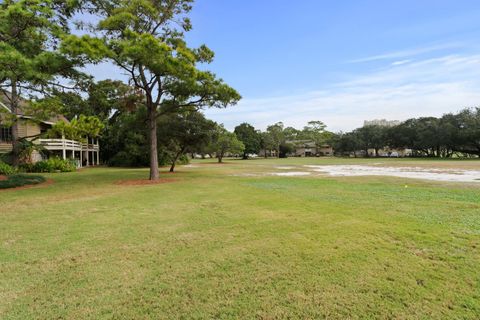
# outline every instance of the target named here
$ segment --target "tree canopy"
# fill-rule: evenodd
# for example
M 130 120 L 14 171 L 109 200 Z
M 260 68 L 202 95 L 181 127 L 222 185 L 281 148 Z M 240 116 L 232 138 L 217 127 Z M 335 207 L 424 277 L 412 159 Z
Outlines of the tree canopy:
M 76 58 L 80 57 L 94 61 L 108 60 L 113 62 L 128 75 L 132 85 L 144 95 L 148 118 L 150 150 L 150 180 L 158 179 L 157 118 L 168 112 L 181 112 L 183 108 L 224 107 L 234 104 L 240 99 L 240 95 L 212 73 L 198 69 L 197 64 L 209 64 L 213 59 L 214 53 L 204 45 L 194 49 L 188 47 L 182 34 L 192 28 L 187 15 L 191 9 L 191 0 L 152 1 L 142 0 L 135 1 L 121 0 L 97 0 L 88 2 L 92 5 L 90 12 L 99 18 L 99 22 L 91 28 L 93 33 L 81 36 L 71 35 L 64 42 L 63 51 Z

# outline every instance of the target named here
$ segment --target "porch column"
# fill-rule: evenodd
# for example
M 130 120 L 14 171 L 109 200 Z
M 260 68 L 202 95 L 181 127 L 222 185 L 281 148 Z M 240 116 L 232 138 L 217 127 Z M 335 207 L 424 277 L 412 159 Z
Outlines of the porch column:
M 82 167 L 83 165 L 83 148 L 81 148 L 80 153 L 80 166 L 78 167 Z
M 62 154 L 63 160 L 66 160 L 66 155 L 65 142 L 65 138 L 63 134 L 62 136 Z
M 99 141 L 97 137 L 96 142 L 96 146 L 97 152 L 96 150 L 97 161 L 97 165 L 99 165 Z

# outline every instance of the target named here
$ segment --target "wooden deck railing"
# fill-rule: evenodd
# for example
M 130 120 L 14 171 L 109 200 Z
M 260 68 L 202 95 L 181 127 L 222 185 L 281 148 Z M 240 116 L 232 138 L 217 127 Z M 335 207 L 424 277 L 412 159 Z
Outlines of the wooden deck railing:
M 99 144 L 83 144 L 80 142 L 74 140 L 64 139 L 38 139 L 38 143 L 42 145 L 45 149 L 50 150 L 63 150 L 86 151 L 99 151 Z

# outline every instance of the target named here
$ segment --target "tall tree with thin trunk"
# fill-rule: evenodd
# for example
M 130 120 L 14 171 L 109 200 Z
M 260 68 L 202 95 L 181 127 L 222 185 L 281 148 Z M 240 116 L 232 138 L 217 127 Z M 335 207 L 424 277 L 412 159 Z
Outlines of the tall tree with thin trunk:
M 190 29 L 191 25 L 187 15 L 191 8 L 192 0 L 89 0 L 89 12 L 98 17 L 98 24 L 91 26 L 92 34 L 80 37 L 71 35 L 63 49 L 75 56 L 84 55 L 94 58 L 110 60 L 125 72 L 131 83 L 144 94 L 148 118 L 150 161 L 150 180 L 159 179 L 157 140 L 157 120 L 160 115 L 172 112 L 178 112 L 185 108 L 226 107 L 237 102 L 240 98 L 239 94 L 211 72 L 199 70 L 196 65 L 210 63 L 213 59 L 214 53 L 204 45 L 194 49 L 187 47 L 182 34 Z

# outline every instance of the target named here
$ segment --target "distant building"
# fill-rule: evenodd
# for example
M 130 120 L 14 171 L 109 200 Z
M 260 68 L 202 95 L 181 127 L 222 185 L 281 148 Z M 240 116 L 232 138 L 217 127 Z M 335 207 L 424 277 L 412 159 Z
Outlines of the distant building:
M 332 146 L 328 145 L 323 145 L 317 148 L 315 142 L 310 140 L 297 140 L 293 141 L 287 141 L 287 143 L 294 145 L 294 149 L 290 156 L 304 157 L 319 156 L 333 156 L 334 152 Z
M 394 120 L 379 119 L 375 119 L 373 120 L 365 120 L 364 122 L 364 126 L 371 126 L 373 125 L 387 127 L 391 127 L 399 125 L 401 122 L 402 121 Z

